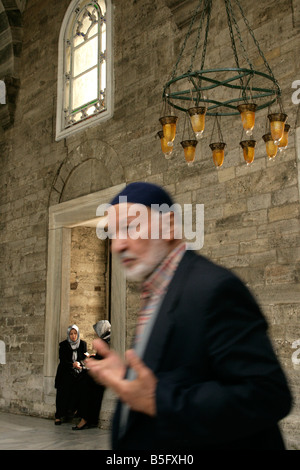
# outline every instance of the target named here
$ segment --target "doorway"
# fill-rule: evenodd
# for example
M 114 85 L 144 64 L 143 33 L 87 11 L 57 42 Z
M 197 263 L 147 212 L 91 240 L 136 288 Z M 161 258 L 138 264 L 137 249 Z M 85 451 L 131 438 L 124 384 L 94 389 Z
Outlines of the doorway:
M 70 314 L 75 316 L 76 308 L 72 298 L 72 287 L 75 292 L 79 285 L 79 277 L 74 274 L 72 263 L 72 258 L 76 259 L 74 250 L 72 254 L 72 238 L 73 240 L 73 249 L 76 245 L 75 241 L 80 233 L 85 235 L 85 242 L 81 245 L 86 255 L 94 259 L 96 264 L 91 268 L 92 263 L 85 270 L 94 269 L 98 276 L 92 278 L 87 271 L 84 277 L 86 282 L 89 286 L 90 294 L 93 299 L 89 305 L 98 304 L 96 309 L 91 308 L 89 312 L 94 312 L 91 316 L 87 315 L 87 321 L 86 332 L 90 331 L 93 336 L 92 324 L 97 315 L 100 320 L 105 313 L 111 324 L 111 347 L 123 357 L 125 350 L 126 314 L 126 280 L 122 269 L 117 260 L 109 256 L 108 240 L 96 240 L 96 225 L 99 220 L 96 216 L 98 205 L 107 203 L 119 192 L 124 188 L 125 184 L 116 186 L 69 201 L 49 207 L 48 253 L 45 333 L 44 376 L 44 404 L 54 409 L 56 392 L 54 386 L 54 382 L 58 361 L 58 344 L 65 339 L 67 329 L 70 324 Z M 101 282 L 97 263 L 97 259 L 106 257 L 106 269 L 110 274 L 103 277 Z M 114 397 L 108 397 L 108 403 L 104 407 L 110 412 L 110 402 Z M 93 255 L 95 246 L 99 241 L 99 253 Z M 105 307 L 103 300 L 99 300 L 99 292 L 105 295 Z M 91 242 L 91 235 L 93 231 L 95 236 L 92 246 L 87 247 Z M 100 242 L 104 244 L 101 249 Z M 81 256 L 77 257 L 77 263 Z M 83 312 L 84 317 L 87 309 Z
M 92 353 L 92 344 L 95 334 L 93 327 L 99 320 L 107 320 L 111 322 L 110 302 L 111 298 L 111 257 L 109 243 L 109 239 L 101 240 L 97 237 L 96 232 L 94 227 L 86 226 L 78 226 L 71 229 L 71 249 L 70 272 L 69 303 L 69 325 L 75 324 L 79 327 L 80 337 L 87 342 L 88 352 Z

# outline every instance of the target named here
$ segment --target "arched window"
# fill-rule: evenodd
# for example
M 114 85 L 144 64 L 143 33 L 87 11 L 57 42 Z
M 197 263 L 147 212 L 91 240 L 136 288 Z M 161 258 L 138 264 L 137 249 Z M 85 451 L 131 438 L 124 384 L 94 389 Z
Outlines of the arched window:
M 78 130 L 94 124 L 99 121 L 109 119 L 112 115 L 112 75 L 111 0 L 73 0 L 66 13 L 61 29 L 59 43 L 58 85 L 57 108 L 56 139 L 58 140 Z

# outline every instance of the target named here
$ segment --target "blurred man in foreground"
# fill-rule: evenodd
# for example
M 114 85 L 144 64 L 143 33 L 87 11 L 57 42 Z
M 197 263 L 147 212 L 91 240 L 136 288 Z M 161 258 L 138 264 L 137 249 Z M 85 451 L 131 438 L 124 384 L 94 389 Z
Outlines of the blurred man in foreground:
M 283 450 L 284 446 L 277 422 L 290 412 L 291 397 L 285 377 L 267 335 L 267 324 L 255 300 L 243 283 L 232 273 L 187 249 L 183 241 L 175 238 L 175 219 L 173 211 L 162 213 L 154 219 L 152 205 L 172 208 L 172 199 L 162 188 L 148 183 L 131 183 L 110 203 L 108 227 L 112 241 L 112 252 L 119 257 L 129 280 L 141 282 L 141 309 L 139 313 L 133 349 L 127 351 L 125 361 L 99 340 L 95 345 L 98 353 L 106 358 L 101 361 L 88 360 L 87 365 L 94 379 L 113 389 L 120 398 L 113 421 L 112 446 L 114 450 L 149 449 L 178 450 Z M 130 234 L 136 217 L 131 211 L 133 203 L 147 208 L 139 222 L 139 229 Z M 169 232 L 165 237 L 163 218 L 169 216 Z M 159 227 L 153 227 L 153 220 L 159 221 Z M 122 202 L 126 195 L 127 203 Z

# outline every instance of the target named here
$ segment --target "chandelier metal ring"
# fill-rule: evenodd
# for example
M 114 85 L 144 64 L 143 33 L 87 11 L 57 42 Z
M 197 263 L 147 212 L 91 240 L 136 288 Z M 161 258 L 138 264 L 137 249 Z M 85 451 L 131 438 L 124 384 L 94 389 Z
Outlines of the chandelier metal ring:
M 263 109 L 272 105 L 282 93 L 274 76 L 252 69 L 242 68 L 221 68 L 219 69 L 209 69 L 197 71 L 191 71 L 173 78 L 166 83 L 163 90 L 163 99 L 167 100 L 168 104 L 177 109 L 186 112 L 191 105 L 202 103 L 206 103 L 207 107 L 206 115 L 215 116 L 223 116 L 238 115 L 237 105 L 246 100 L 268 99 L 257 106 L 257 110 Z M 221 86 L 228 88 L 242 91 L 242 96 L 235 97 L 222 101 L 205 96 L 205 92 Z M 255 75 L 259 76 L 273 83 L 272 87 L 263 86 L 265 87 L 255 86 L 251 87 L 251 95 L 247 92 L 247 88 L 241 84 L 242 79 L 246 77 L 252 79 Z M 224 80 L 218 80 L 215 75 L 213 79 L 207 75 L 211 73 L 215 74 L 219 72 L 234 72 L 235 75 Z M 175 86 L 185 82 L 190 83 L 191 86 L 182 90 L 174 90 Z M 177 103 L 180 101 L 187 101 L 187 108 L 181 103 Z M 228 109 L 220 111 L 220 107 Z

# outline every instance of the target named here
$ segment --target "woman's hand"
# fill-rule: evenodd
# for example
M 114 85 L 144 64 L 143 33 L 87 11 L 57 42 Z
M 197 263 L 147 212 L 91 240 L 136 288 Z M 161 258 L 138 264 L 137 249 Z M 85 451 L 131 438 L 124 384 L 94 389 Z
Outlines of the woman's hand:
M 75 361 L 73 364 L 73 368 L 80 370 L 82 370 L 82 367 L 79 362 Z

